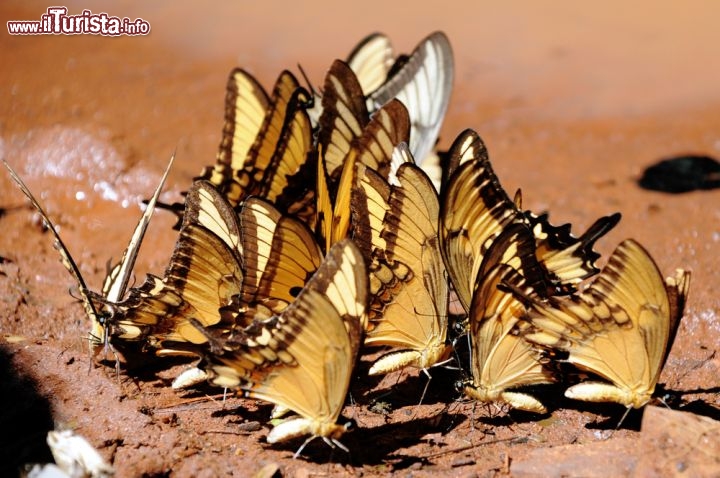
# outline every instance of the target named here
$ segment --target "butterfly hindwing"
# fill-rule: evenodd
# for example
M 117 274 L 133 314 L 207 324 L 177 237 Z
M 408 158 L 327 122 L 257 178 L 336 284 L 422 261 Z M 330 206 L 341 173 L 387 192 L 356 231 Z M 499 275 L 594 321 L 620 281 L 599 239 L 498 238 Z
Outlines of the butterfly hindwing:
M 263 125 L 267 111 L 270 107 L 271 101 L 266 92 L 255 78 L 243 69 L 237 68 L 231 71 L 227 82 L 225 104 L 225 120 L 220 144 L 215 165 L 204 170 L 200 178 L 208 180 L 221 189 L 233 189 L 231 183 L 236 182 L 240 185 L 246 185 L 247 180 L 236 175 L 244 169 L 251 149 Z M 228 191 L 228 199 L 237 197 L 235 193 Z

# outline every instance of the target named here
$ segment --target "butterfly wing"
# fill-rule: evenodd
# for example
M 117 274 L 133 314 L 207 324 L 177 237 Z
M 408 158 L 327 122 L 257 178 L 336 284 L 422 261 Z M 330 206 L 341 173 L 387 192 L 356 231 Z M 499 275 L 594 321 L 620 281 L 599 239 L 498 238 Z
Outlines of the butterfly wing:
M 403 154 L 401 160 L 396 159 L 399 144 L 408 144 L 410 132 L 410 119 L 406 108 L 399 100 L 393 99 L 380 108 L 373 116 L 356 141 L 355 147 L 357 151 L 357 161 L 364 164 L 377 172 L 392 184 L 398 184 L 390 178 L 394 176 L 394 172 L 403 162 L 414 162 L 411 153 Z
M 343 405 L 360 340 L 360 324 L 365 311 L 367 280 L 364 262 L 356 246 L 350 240 L 343 240 L 334 245 L 321 265 L 294 302 L 280 315 L 264 322 L 257 322 L 247 329 L 242 340 L 226 344 L 222 354 L 209 357 L 211 369 L 215 375 L 214 383 L 221 386 L 240 386 L 250 396 L 289 408 L 305 419 L 303 432 L 323 436 L 334 434 L 337 430 L 336 422 Z
M 15 171 L 3 157 L 2 162 L 8 170 L 11 177 L 42 217 L 44 223 L 53 235 L 55 240 L 54 244 L 60 255 L 62 264 L 74 278 L 78 286 L 80 297 L 85 311 L 92 324 L 93 330 L 100 329 L 104 329 L 104 323 L 105 319 L 98 311 L 95 305 L 88 294 L 88 289 L 82 276 L 77 266 L 54 225 L 29 189 Z M 97 345 L 99 341 L 97 335 L 93 336 L 92 331 L 89 339 L 92 344 Z
M 332 177 L 340 170 L 354 140 L 361 135 L 364 128 L 370 119 L 366 105 L 362 88 L 356 76 L 348 65 L 340 60 L 335 60 L 331 66 L 326 76 L 324 85 L 322 102 L 323 110 L 319 121 L 320 127 L 318 142 L 324 154 L 328 175 Z
M 460 160 L 445 190 L 440 214 L 441 226 L 442 249 L 451 279 L 460 300 L 467 312 L 469 309 L 476 276 L 489 241 L 498 235 L 507 224 L 517 220 L 520 214 L 514 203 L 508 196 L 500 185 L 488 159 L 487 153 L 476 133 L 467 130 L 455 141 L 450 151 L 451 157 L 462 158 L 473 155 L 471 159 Z
M 111 269 L 104 282 L 101 292 L 106 301 L 112 303 L 118 302 L 124 296 L 138 252 L 153 213 L 161 191 L 164 185 L 175 157 L 174 153 L 159 183 L 159 184 L 150 200 L 134 231 L 128 246 L 123 253 L 121 260 L 114 266 Z
M 368 95 L 381 86 L 387 79 L 388 74 L 394 61 L 394 52 L 390 41 L 388 37 L 379 33 L 373 33 L 362 40 L 351 52 L 347 58 L 347 63 L 352 70 L 356 75 L 364 96 Z
M 264 89 L 255 78 L 243 69 L 235 68 L 230 74 L 227 82 L 225 104 L 225 120 L 220 144 L 215 165 L 207 168 L 201 173 L 200 178 L 208 180 L 221 189 L 233 190 L 232 182 L 239 181 L 239 186 L 245 182 L 236 173 L 244 170 L 249 153 L 263 125 L 267 113 L 270 107 L 271 101 Z M 228 197 L 236 198 L 236 194 L 232 193 Z
M 373 112 L 392 99 L 397 98 L 408 108 L 412 130 L 409 146 L 413 156 L 420 165 L 435 145 L 449 103 L 454 74 L 453 53 L 447 37 L 441 32 L 435 32 L 422 41 L 404 63 L 395 70 L 385 82 L 368 97 L 368 109 Z
M 427 369 L 447 356 L 447 275 L 439 249 L 437 224 L 439 209 L 437 194 L 427 176 L 414 164 L 403 164 L 397 171 L 398 186 L 390 186 L 376 173 L 368 168 L 361 168 L 360 186 L 353 202 L 355 215 L 360 220 L 355 236 L 368 257 L 371 273 L 371 312 L 365 343 L 369 346 L 387 345 L 401 349 L 380 359 L 371 369 L 371 374 L 381 374 L 410 365 Z M 359 217 L 366 213 L 368 220 L 364 221 Z

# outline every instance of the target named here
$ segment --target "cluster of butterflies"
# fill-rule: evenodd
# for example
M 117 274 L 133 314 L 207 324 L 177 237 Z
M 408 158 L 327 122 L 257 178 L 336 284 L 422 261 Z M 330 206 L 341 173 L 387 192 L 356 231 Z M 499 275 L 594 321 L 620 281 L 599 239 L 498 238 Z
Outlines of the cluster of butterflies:
M 198 366 L 175 380 L 178 387 L 203 381 L 244 391 L 244 395 L 269 402 L 295 415 L 275 426 L 266 440 L 272 443 L 309 434 L 338 447 L 346 426 L 338 422 L 360 349 L 384 346 L 388 351 L 372 364 L 370 374 L 386 374 L 409 366 L 425 370 L 449 360 L 458 337 L 468 335 L 471 377 L 461 385 L 468 398 L 543 414 L 546 406 L 522 388 L 558 381 L 558 358 L 598 378 L 571 385 L 565 395 L 581 400 L 610 401 L 637 408 L 650 401 L 675 334 L 688 292 L 689 273 L 681 270 L 666 280 L 644 248 L 632 239 L 622 241 L 600 272 L 593 244 L 619 222 L 619 213 L 600 218 L 579 238 L 571 234 L 570 225 L 553 226 L 546 215 L 523 210 L 519 191 L 512 199 L 499 184 L 481 138 L 471 129 L 461 133 L 447 152 L 433 152 L 449 101 L 454 73 L 452 49 L 444 33 L 435 33 L 424 39 L 410 55 L 395 55 L 387 37 L 377 33 L 363 40 L 345 60 L 332 63 L 320 92 L 302 87 L 290 71 L 282 71 L 270 94 L 242 68 L 232 71 L 228 80 L 223 134 L 216 163 L 203 171 L 186 193 L 184 203 L 167 206 L 180 214 L 179 237 L 164 276 L 149 275 L 139 287 L 127 288 L 137 250 L 168 171 L 154 194 L 120 263 L 110 271 L 100 294 L 88 289 L 54 227 L 17 175 L 11 174 L 44 217 L 55 238 L 65 264 L 77 280 L 85 309 L 94 326 L 89 338 L 95 346 L 119 351 L 134 346 L 160 356 L 199 356 Z

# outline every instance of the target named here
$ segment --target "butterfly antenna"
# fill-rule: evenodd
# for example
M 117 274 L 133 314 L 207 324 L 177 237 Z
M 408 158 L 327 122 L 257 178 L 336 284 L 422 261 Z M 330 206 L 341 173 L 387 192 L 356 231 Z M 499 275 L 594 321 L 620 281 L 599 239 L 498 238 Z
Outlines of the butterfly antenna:
M 315 88 L 309 78 L 301 64 L 298 63 L 298 68 L 301 74 L 311 93 L 315 96 L 320 96 L 323 92 Z

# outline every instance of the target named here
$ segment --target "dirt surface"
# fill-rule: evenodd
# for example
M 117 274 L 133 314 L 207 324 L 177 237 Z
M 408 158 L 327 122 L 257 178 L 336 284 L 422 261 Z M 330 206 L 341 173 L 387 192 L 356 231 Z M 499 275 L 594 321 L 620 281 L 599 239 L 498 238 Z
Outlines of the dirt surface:
M 210 387 L 177 394 L 169 388 L 170 380 L 189 364 L 152 363 L 116 374 L 90 357 L 81 340 L 89 327 L 79 303 L 67 292 L 73 285 L 38 218 L 5 174 L 0 174 L 0 401 L 0 466 L 13 471 L 21 463 L 51 461 L 44 439 L 48 429 L 70 427 L 88 439 L 115 467 L 117 476 L 248 476 L 277 469 L 282 476 L 375 475 L 522 476 L 718 476 L 718 446 L 720 339 L 720 189 L 673 195 L 640 189 L 635 182 L 645 168 L 661 159 L 691 154 L 717 156 L 720 149 L 720 31 L 716 24 L 720 9 L 715 3 L 607 5 L 595 10 L 564 0 L 542 8 L 535 2 L 521 2 L 512 8 L 464 2 L 401 7 L 373 0 L 346 9 L 335 2 L 311 1 L 288 5 L 227 4 L 208 11 L 187 1 L 148 4 L 68 2 L 70 14 L 88 10 L 148 20 L 153 31 L 146 37 L 54 36 L 0 36 L 0 155 L 17 168 L 54 220 L 91 288 L 99 289 L 108 259 L 119 257 L 140 213 L 139 200 L 151 194 L 173 150 L 178 154 L 163 201 L 175 201 L 202 167 L 213 162 L 220 136 L 226 76 L 233 66 L 244 66 L 269 87 L 280 70 L 300 63 L 316 85 L 334 58 L 344 57 L 359 39 L 374 30 L 389 33 L 399 51 L 408 51 L 431 30 L 447 32 L 456 54 L 456 87 L 440 143 L 445 148 L 464 127 L 475 128 L 487 143 L 497 173 L 508 192 L 522 186 L 526 207 L 549 211 L 555 223 L 570 221 L 580 230 L 602 215 L 620 210 L 624 219 L 597 247 L 606 255 L 625 237 L 634 237 L 647 247 L 667 276 L 678 266 L 692 270 L 691 298 L 661 380 L 675 413 L 658 407 L 632 413 L 621 429 L 612 432 L 624 409 L 610 405 L 587 405 L 562 399 L 562 390 L 545 390 L 542 395 L 553 411 L 543 418 L 477 407 L 460 399 L 453 386 L 457 372 L 436 369 L 423 404 L 417 406 L 426 379 L 405 371 L 379 381 L 362 378 L 367 366 L 359 368 L 344 415 L 355 419 L 359 426 L 342 441 L 353 451 L 350 456 L 315 441 L 298 461 L 291 459 L 300 442 L 275 447 L 265 443 L 269 406 L 231 397 L 225 401 Z M 153 220 L 136 269 L 138 282 L 146 272 L 162 273 L 174 244 L 173 218 L 160 212 Z M 50 4 L 5 1 L 0 8 L 3 29 L 7 20 L 37 20 Z

